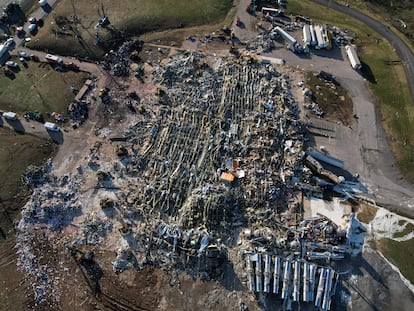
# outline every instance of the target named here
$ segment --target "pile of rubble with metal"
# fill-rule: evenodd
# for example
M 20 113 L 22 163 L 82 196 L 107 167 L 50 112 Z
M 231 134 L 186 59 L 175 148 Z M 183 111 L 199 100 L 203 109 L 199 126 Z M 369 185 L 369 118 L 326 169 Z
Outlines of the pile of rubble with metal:
M 143 46 L 143 42 L 137 39 L 135 39 L 124 42 L 121 46 L 117 51 L 112 50 L 105 54 L 103 61 L 101 63 L 102 68 L 106 70 L 113 76 L 128 76 L 130 71 L 130 60 L 136 61 L 140 60 L 139 56 L 139 52 L 141 51 Z
M 30 285 L 30 289 L 28 295 L 33 297 L 34 309 L 46 303 L 50 305 L 58 301 L 61 294 L 58 289 L 59 277 L 54 268 L 47 263 L 50 259 L 48 254 L 39 249 L 39 246 L 46 245 L 49 241 L 45 233 L 50 231 L 57 232 L 72 222 L 74 218 L 82 213 L 82 207 L 78 198 L 78 193 L 81 181 L 74 176 L 70 174 L 59 178 L 53 175 L 53 168 L 50 160 L 40 167 L 30 166 L 23 178 L 24 183 L 33 190 L 32 195 L 21 211 L 21 219 L 17 225 L 16 244 L 17 262 L 18 270 L 26 273 Z M 40 232 L 44 233 L 42 237 Z
M 321 191 L 321 186 L 311 178 L 314 173 L 338 185 L 343 180 L 316 164 L 316 160 L 303 150 L 305 128 L 299 119 L 299 109 L 291 94 L 289 77 L 270 64 L 262 64 L 250 56 L 213 58 L 197 52 L 180 52 L 154 67 L 153 77 L 154 93 L 143 98 L 143 104 L 152 112 L 133 115 L 133 122 L 123 132 L 122 139 L 111 139 L 114 155 L 107 154 L 109 144 L 98 142 L 91 148 L 84 165 L 77 166 L 77 172 L 58 178 L 46 172 L 35 185 L 33 196 L 23 209 L 19 229 L 21 234 L 40 224 L 53 231 L 71 223 L 75 215 L 80 215 L 75 236 L 71 244 L 74 247 L 91 246 L 103 248 L 109 238 L 112 246 L 117 244 L 116 257 L 112 262 L 115 273 L 133 267 L 138 270 L 150 265 L 177 272 L 184 272 L 204 280 L 223 277 L 223 266 L 231 260 L 239 273 L 251 271 L 244 257 L 260 254 L 275 256 L 285 262 L 305 262 L 309 260 L 325 260 L 319 271 L 322 279 L 331 282 L 336 275 L 330 268 L 326 268 L 326 256 L 331 260 L 339 251 L 335 247 L 343 233 L 326 219 L 304 221 L 302 201 L 304 194 Z M 96 200 L 100 209 L 92 212 L 91 202 L 85 203 L 78 193 L 88 178 L 95 178 Z M 328 297 L 317 295 L 320 306 L 328 306 L 334 289 L 329 285 Z M 292 297 L 292 279 L 289 273 L 285 296 Z M 256 259 L 256 278 L 267 277 L 261 272 L 262 263 Z M 332 243 L 332 248 L 314 247 L 320 241 Z M 303 289 L 311 300 L 310 289 Z M 319 250 L 329 255 L 318 257 Z M 262 287 L 255 283 L 256 290 Z
M 146 257 L 145 262 L 165 267 L 191 270 L 199 276 L 220 267 L 219 263 L 226 259 L 226 248 L 234 241 L 234 229 L 248 225 L 277 233 L 285 231 L 286 224 L 294 221 L 295 214 L 300 212 L 300 201 L 301 189 L 294 184 L 301 181 L 302 169 L 303 126 L 298 119 L 298 108 L 288 89 L 282 87 L 289 85 L 288 77 L 284 76 L 273 66 L 251 63 L 251 59 L 217 58 L 213 62 L 200 53 L 183 53 L 175 55 L 167 64 L 155 67 L 154 80 L 158 85 L 152 105 L 158 109 L 158 119 L 141 122 L 127 130 L 125 134 L 129 154 L 133 159 L 125 169 L 126 175 L 134 176 L 136 190 L 132 191 L 129 198 L 143 219 L 139 221 L 124 219 L 122 227 L 131 225 L 124 235 L 136 242 L 130 257 Z
M 336 43 L 340 47 L 355 42 L 356 37 L 355 33 L 350 34 L 348 30 L 340 28 L 336 26 L 326 25 L 319 25 L 313 24 L 311 20 L 305 17 L 297 16 L 294 20 L 284 15 L 283 10 L 268 8 L 264 8 L 264 11 L 271 11 L 271 14 L 262 12 L 256 15 L 262 19 L 255 25 L 260 34 L 255 39 L 245 43 L 248 50 L 255 50 L 259 53 L 269 53 L 278 46 L 280 46 L 281 40 L 285 43 L 287 48 L 298 54 L 309 54 L 311 46 L 315 46 L 315 39 L 309 42 L 311 34 L 315 37 L 313 27 L 319 27 L 323 29 L 327 39 L 329 33 L 329 38 L 323 46 L 316 47 L 317 49 L 331 47 L 331 41 Z M 297 32 L 302 28 L 304 35 L 300 35 L 301 39 L 298 39 Z
M 19 223 L 19 230 L 24 231 L 33 223 L 37 223 L 45 225 L 50 230 L 56 230 L 65 224 L 69 224 L 75 215 L 81 212 L 82 208 L 77 195 L 80 185 L 79 180 L 71 175 L 66 175 L 60 178 L 51 175 L 43 179 L 43 183 L 40 182 L 34 187 L 32 196 L 22 209 L 22 218 Z
M 340 229 L 328 219 L 303 220 L 302 198 L 304 194 L 321 191 L 321 185 L 314 181 L 312 172 L 334 184 L 341 184 L 344 180 L 319 166 L 311 170 L 303 165 L 315 162 L 303 150 L 304 128 L 298 117 L 299 110 L 289 90 L 289 77 L 280 73 L 274 66 L 255 63 L 250 57 L 209 59 L 201 53 L 182 52 L 172 57 L 169 62 L 155 67 L 154 82 L 158 85 L 151 101 L 152 108 L 157 110 L 156 117 L 138 122 L 125 131 L 121 163 L 128 163 L 123 170 L 125 178 L 134 177 L 128 192 L 122 194 L 128 202 L 126 209 L 138 211 L 135 217 L 116 213 L 121 218 L 119 230 L 129 247 L 120 249 L 113 263 L 114 270 L 119 272 L 131 266 L 139 268 L 147 264 L 163 267 L 168 270 L 185 271 L 196 277 L 207 279 L 221 276 L 223 264 L 230 260 L 229 250 L 236 251 L 241 257 L 245 254 L 272 254 L 288 262 L 296 260 L 300 262 L 315 261 L 320 280 L 314 297 L 307 288 L 307 299 L 323 309 L 329 308 L 335 290 L 332 284 L 338 275 L 329 267 L 329 261 L 345 258 L 345 249 L 338 246 L 345 242 L 346 230 Z M 293 287 L 288 286 L 285 295 L 292 297 Z M 234 231 L 243 232 L 236 240 Z M 289 282 L 295 280 L 288 274 Z
M 26 273 L 27 296 L 32 298 L 34 310 L 39 310 L 39 307 L 46 304 L 50 307 L 54 307 L 53 303 L 58 302 L 62 293 L 58 287 L 59 283 L 59 275 L 55 269 L 47 264 L 49 254 L 38 249 L 39 245 L 35 242 L 40 238 L 33 233 L 21 230 L 20 230 L 17 236 L 16 244 L 17 262 L 17 271 Z M 42 240 L 48 240 L 44 236 Z M 27 306 L 28 310 L 32 306 Z

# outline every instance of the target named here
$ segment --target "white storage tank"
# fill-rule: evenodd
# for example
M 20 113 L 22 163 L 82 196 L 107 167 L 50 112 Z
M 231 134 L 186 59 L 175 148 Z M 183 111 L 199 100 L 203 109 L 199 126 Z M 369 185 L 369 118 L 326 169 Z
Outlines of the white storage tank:
M 45 122 L 44 125 L 45 129 L 49 131 L 53 131 L 57 132 L 60 131 L 59 125 L 58 127 L 55 123 L 47 122 Z

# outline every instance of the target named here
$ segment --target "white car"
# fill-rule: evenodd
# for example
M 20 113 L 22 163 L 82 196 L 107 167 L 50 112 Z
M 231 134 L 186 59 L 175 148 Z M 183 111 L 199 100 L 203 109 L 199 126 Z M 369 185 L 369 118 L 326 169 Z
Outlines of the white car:
M 6 64 L 6 66 L 14 68 L 18 68 L 19 66 L 18 64 L 12 61 L 7 61 Z
M 37 25 L 35 24 L 30 24 L 28 27 L 28 31 L 32 34 L 34 34 L 37 30 Z
M 26 52 L 22 51 L 19 53 L 20 57 L 21 57 L 25 59 L 30 59 L 30 55 Z
M 47 0 L 40 0 L 38 1 L 40 6 L 44 6 L 48 4 Z

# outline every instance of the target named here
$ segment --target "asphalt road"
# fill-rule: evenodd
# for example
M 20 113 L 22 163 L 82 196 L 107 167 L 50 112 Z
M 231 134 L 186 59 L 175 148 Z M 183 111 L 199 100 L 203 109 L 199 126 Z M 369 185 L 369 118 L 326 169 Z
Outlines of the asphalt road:
M 364 23 L 372 28 L 389 41 L 394 48 L 401 59 L 407 76 L 408 84 L 413 101 L 414 103 L 414 55 L 410 49 L 404 41 L 403 41 L 386 26 L 366 15 L 360 12 L 353 9 L 336 3 L 331 1 L 325 0 L 311 0 L 314 2 L 324 6 L 328 7 L 346 14 Z

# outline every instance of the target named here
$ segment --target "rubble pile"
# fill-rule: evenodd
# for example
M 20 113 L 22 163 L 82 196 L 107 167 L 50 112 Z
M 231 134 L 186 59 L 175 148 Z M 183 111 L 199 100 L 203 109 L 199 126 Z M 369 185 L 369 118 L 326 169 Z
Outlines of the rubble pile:
M 28 186 L 33 188 L 37 187 L 41 185 L 46 181 L 48 180 L 49 173 L 51 172 L 52 168 L 52 163 L 50 159 L 47 161 L 41 166 L 40 167 L 32 165 L 28 166 L 25 173 L 22 177 L 22 180 L 24 184 Z
M 106 219 L 97 218 L 95 215 L 88 215 L 86 219 L 85 218 L 81 224 L 81 231 L 80 236 L 76 242 L 79 244 L 90 245 L 96 245 L 101 242 L 106 234 L 112 230 L 113 224 Z
M 81 205 L 78 199 L 77 193 L 80 185 L 79 181 L 71 175 L 66 175 L 58 179 L 56 176 L 50 176 L 49 179 L 43 179 L 43 183 L 38 183 L 34 189 L 31 198 L 22 209 L 22 218 L 19 223 L 19 230 L 25 231 L 29 228 L 31 224 L 38 223 L 44 224 L 51 230 L 57 230 L 63 225 L 70 223 L 70 222 L 76 214 L 81 212 Z
M 155 67 L 154 80 L 158 86 L 153 104 L 159 109 L 158 118 L 135 124 L 124 133 L 125 141 L 136 146 L 129 151 L 137 160 L 129 161 L 125 171 L 126 178 L 133 177 L 136 190 L 132 201 L 144 221 L 124 217 L 121 227 L 128 226 L 123 238 L 127 239 L 134 256 L 147 257 L 144 261 L 167 268 L 174 267 L 194 271 L 198 277 L 226 258 L 225 250 L 234 240 L 234 227 L 252 227 L 258 229 L 254 238 L 243 245 L 246 249 L 258 247 L 271 249 L 281 236 L 286 236 L 286 226 L 294 223 L 295 215 L 302 211 L 298 197 L 302 190 L 294 185 L 302 179 L 303 127 L 297 117 L 298 109 L 288 89 L 288 76 L 283 76 L 272 65 L 263 65 L 230 58 L 221 58 L 210 64 L 202 53 L 185 53 L 174 55 L 170 62 Z M 118 271 L 126 267 L 122 259 L 114 262 L 114 269 Z M 213 253 L 221 260 L 212 260 Z M 274 238 L 265 235 L 270 231 Z M 134 232 L 139 232 L 139 238 L 135 237 Z
M 89 110 L 88 106 L 88 102 L 84 101 L 77 101 L 79 102 L 74 102 L 70 103 L 68 107 L 68 111 L 69 117 L 74 124 L 82 124 L 88 117 L 88 110 Z
M 50 258 L 47 258 L 48 254 L 40 251 L 37 247 L 36 242 L 37 239 L 34 234 L 26 231 L 19 231 L 15 248 L 17 249 L 17 268 L 19 272 L 25 272 L 28 286 L 28 291 L 27 295 L 32 298 L 35 307 L 47 303 L 50 307 L 59 300 L 61 293 L 58 289 L 59 279 L 56 278 L 57 274 L 54 268 L 53 268 L 42 262 Z
M 118 50 L 117 52 L 112 50 L 105 54 L 103 61 L 101 63 L 102 68 L 108 71 L 111 75 L 116 76 L 128 76 L 130 72 L 130 59 L 131 55 L 135 55 L 142 50 L 143 42 L 137 39 L 135 39 L 128 41 L 124 42 Z
M 152 94 L 143 96 L 142 103 L 149 112 L 131 115 L 130 120 L 135 120 L 118 137 L 106 138 L 115 128 L 106 127 L 96 131 L 98 139 L 84 158 L 86 164 L 77 166 L 77 172 L 57 178 L 45 170 L 27 175 L 27 183 L 34 187 L 33 196 L 23 208 L 18 237 L 22 265 L 29 271 L 30 252 L 26 252 L 23 232 L 29 232 L 39 224 L 50 230 L 56 230 L 71 223 L 79 215 L 72 245 L 79 247 L 87 245 L 97 248 L 116 247 L 116 257 L 112 262 L 113 270 L 118 273 L 132 267 L 138 270 L 147 265 L 157 266 L 169 271 L 189 273 L 192 277 L 205 280 L 222 277 L 225 264 L 230 260 L 239 274 L 251 264 L 256 267 L 255 276 L 262 276 L 262 259 L 256 254 L 265 254 L 271 260 L 276 260 L 287 267 L 293 262 L 298 272 L 302 262 L 315 260 L 326 266 L 326 260 L 343 258 L 342 251 L 335 248 L 343 239 L 343 233 L 330 220 L 321 217 L 305 221 L 303 210 L 303 196 L 328 186 L 337 192 L 351 197 L 358 190 L 355 184 L 343 184 L 343 180 L 324 168 L 318 161 L 329 161 L 340 166 L 339 161 L 322 155 L 307 156 L 303 149 L 305 128 L 299 119 L 299 110 L 290 90 L 289 77 L 270 64 L 263 64 L 250 56 L 216 58 L 197 52 L 180 52 L 154 67 Z M 103 64 L 114 72 L 117 64 L 128 63 L 128 54 L 137 49 L 136 43 L 127 43 L 119 53 L 112 52 L 107 55 Z M 79 190 L 94 183 L 96 199 L 93 203 L 86 196 L 78 197 Z M 319 274 L 334 277 L 333 271 L 322 268 Z M 108 90 L 103 88 L 100 98 L 107 96 Z M 246 263 L 245 254 L 253 256 Z M 315 181 L 313 173 L 321 178 Z M 103 107 L 111 106 L 103 101 Z

